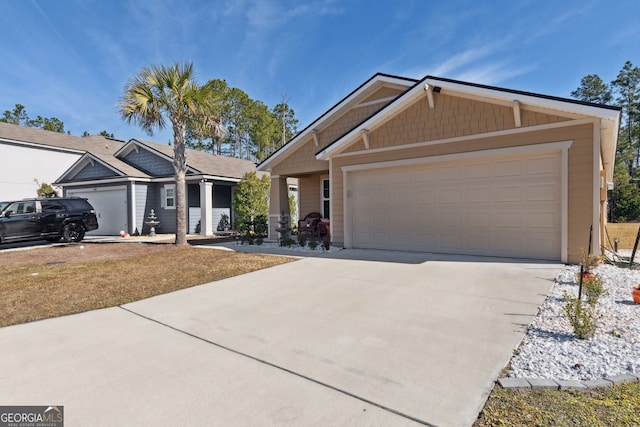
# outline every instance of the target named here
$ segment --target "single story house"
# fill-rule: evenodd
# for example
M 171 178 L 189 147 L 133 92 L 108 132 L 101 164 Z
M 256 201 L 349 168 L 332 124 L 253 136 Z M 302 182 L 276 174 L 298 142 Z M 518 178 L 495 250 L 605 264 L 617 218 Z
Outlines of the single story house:
M 333 243 L 348 248 L 372 248 L 539 259 L 566 262 L 579 262 L 589 243 L 590 227 L 593 226 L 593 247 L 596 254 L 604 240 L 607 206 L 607 189 L 612 181 L 620 116 L 620 108 L 430 76 L 419 80 L 377 73 L 331 108 L 259 165 L 257 170 L 271 173 L 270 238 L 277 238 L 275 228 L 280 214 L 287 211 L 286 180 L 291 177 L 299 178 L 300 217 L 316 210 L 329 220 Z
M 86 197 L 98 213 L 99 229 L 88 234 L 116 235 L 123 231 L 133 234 L 147 234 L 151 228 L 146 224 L 153 209 L 159 224 L 155 230 L 160 233 L 176 233 L 175 187 L 172 146 L 133 139 L 107 150 L 86 152 L 56 180 L 55 185 L 62 187 L 65 196 Z M 187 150 L 186 159 L 187 166 L 186 189 L 188 212 L 188 234 L 211 235 L 224 225 L 223 216 L 233 225 L 232 194 L 235 186 L 246 173 L 256 170 L 254 162 L 229 157 L 217 156 L 201 151 Z
M 122 146 L 123 142 L 99 136 L 79 137 L 66 134 L 0 122 L 0 151 L 3 164 L 0 170 L 0 200 L 18 200 L 35 196 L 39 185 L 35 182 L 51 184 L 87 151 L 102 151 L 109 148 L 116 149 Z

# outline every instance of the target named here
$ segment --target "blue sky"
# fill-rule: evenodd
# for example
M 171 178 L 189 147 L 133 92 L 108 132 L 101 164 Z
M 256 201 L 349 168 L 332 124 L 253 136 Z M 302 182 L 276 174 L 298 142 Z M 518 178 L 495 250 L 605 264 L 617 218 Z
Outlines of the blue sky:
M 116 108 L 127 80 L 148 65 L 169 65 L 179 62 L 193 62 L 198 82 L 220 78 L 273 108 L 285 93 L 303 128 L 376 72 L 419 78 L 430 75 L 569 98 L 583 76 L 598 73 L 607 83 L 614 79 L 626 60 L 640 66 L 640 0 L 577 0 L 485 0 L 388 0 L 164 0 L 142 1 L 114 0 L 0 0 L 0 27 L 4 36 L 0 48 L 0 111 L 12 108 L 17 102 L 26 106 L 29 116 L 59 117 L 74 136 L 86 131 L 94 134 L 106 129 L 120 139 L 141 138 L 165 143 L 172 137 L 168 130 L 151 137 L 134 125 L 124 124 Z

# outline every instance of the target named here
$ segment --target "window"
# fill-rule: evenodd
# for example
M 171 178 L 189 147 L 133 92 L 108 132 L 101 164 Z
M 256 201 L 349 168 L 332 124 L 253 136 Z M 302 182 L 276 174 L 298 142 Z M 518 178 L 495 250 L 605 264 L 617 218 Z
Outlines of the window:
M 52 200 L 41 201 L 42 210 L 45 212 L 53 212 L 63 210 L 64 208 L 60 202 L 54 199 L 50 199 Z
M 322 184 L 321 188 L 322 192 L 321 196 L 322 204 L 322 214 L 324 218 L 330 218 L 330 182 L 328 178 L 324 178 L 326 179 L 322 179 Z
M 31 213 L 35 212 L 35 202 L 31 201 L 24 201 L 20 202 L 16 202 L 7 207 L 6 211 L 15 214 L 24 214 Z
M 175 184 L 167 184 L 162 188 L 161 193 L 161 206 L 166 209 L 175 209 Z

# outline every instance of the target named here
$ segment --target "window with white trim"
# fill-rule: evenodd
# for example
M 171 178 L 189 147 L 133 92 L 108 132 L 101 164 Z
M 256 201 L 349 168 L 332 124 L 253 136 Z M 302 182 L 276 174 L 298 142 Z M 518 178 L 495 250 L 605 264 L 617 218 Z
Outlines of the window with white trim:
M 175 184 L 165 184 L 161 190 L 161 207 L 168 209 L 175 209 Z
M 330 182 L 328 178 L 323 178 L 321 188 L 322 214 L 323 218 L 330 218 Z

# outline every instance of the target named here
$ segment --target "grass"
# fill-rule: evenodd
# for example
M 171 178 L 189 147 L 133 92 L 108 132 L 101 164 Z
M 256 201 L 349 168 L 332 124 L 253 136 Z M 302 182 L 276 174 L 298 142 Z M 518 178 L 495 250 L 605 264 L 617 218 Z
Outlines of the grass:
M 605 243 L 607 247 L 613 246 L 615 237 L 620 239 L 618 246 L 619 249 L 633 249 L 633 248 L 640 224 L 638 223 L 609 223 L 606 227 L 611 244 L 611 246 L 605 236 Z
M 111 244 L 75 244 L 22 251 L 1 253 L 0 262 L 0 275 L 2 282 L 0 289 L 0 327 L 124 304 L 153 296 L 242 274 L 291 261 L 289 258 L 240 253 L 190 247 L 176 247 L 170 244 L 115 243 Z
M 629 383 L 608 388 L 590 389 L 585 391 L 573 390 L 508 390 L 496 385 L 473 427 L 509 426 L 640 426 L 640 383 Z

